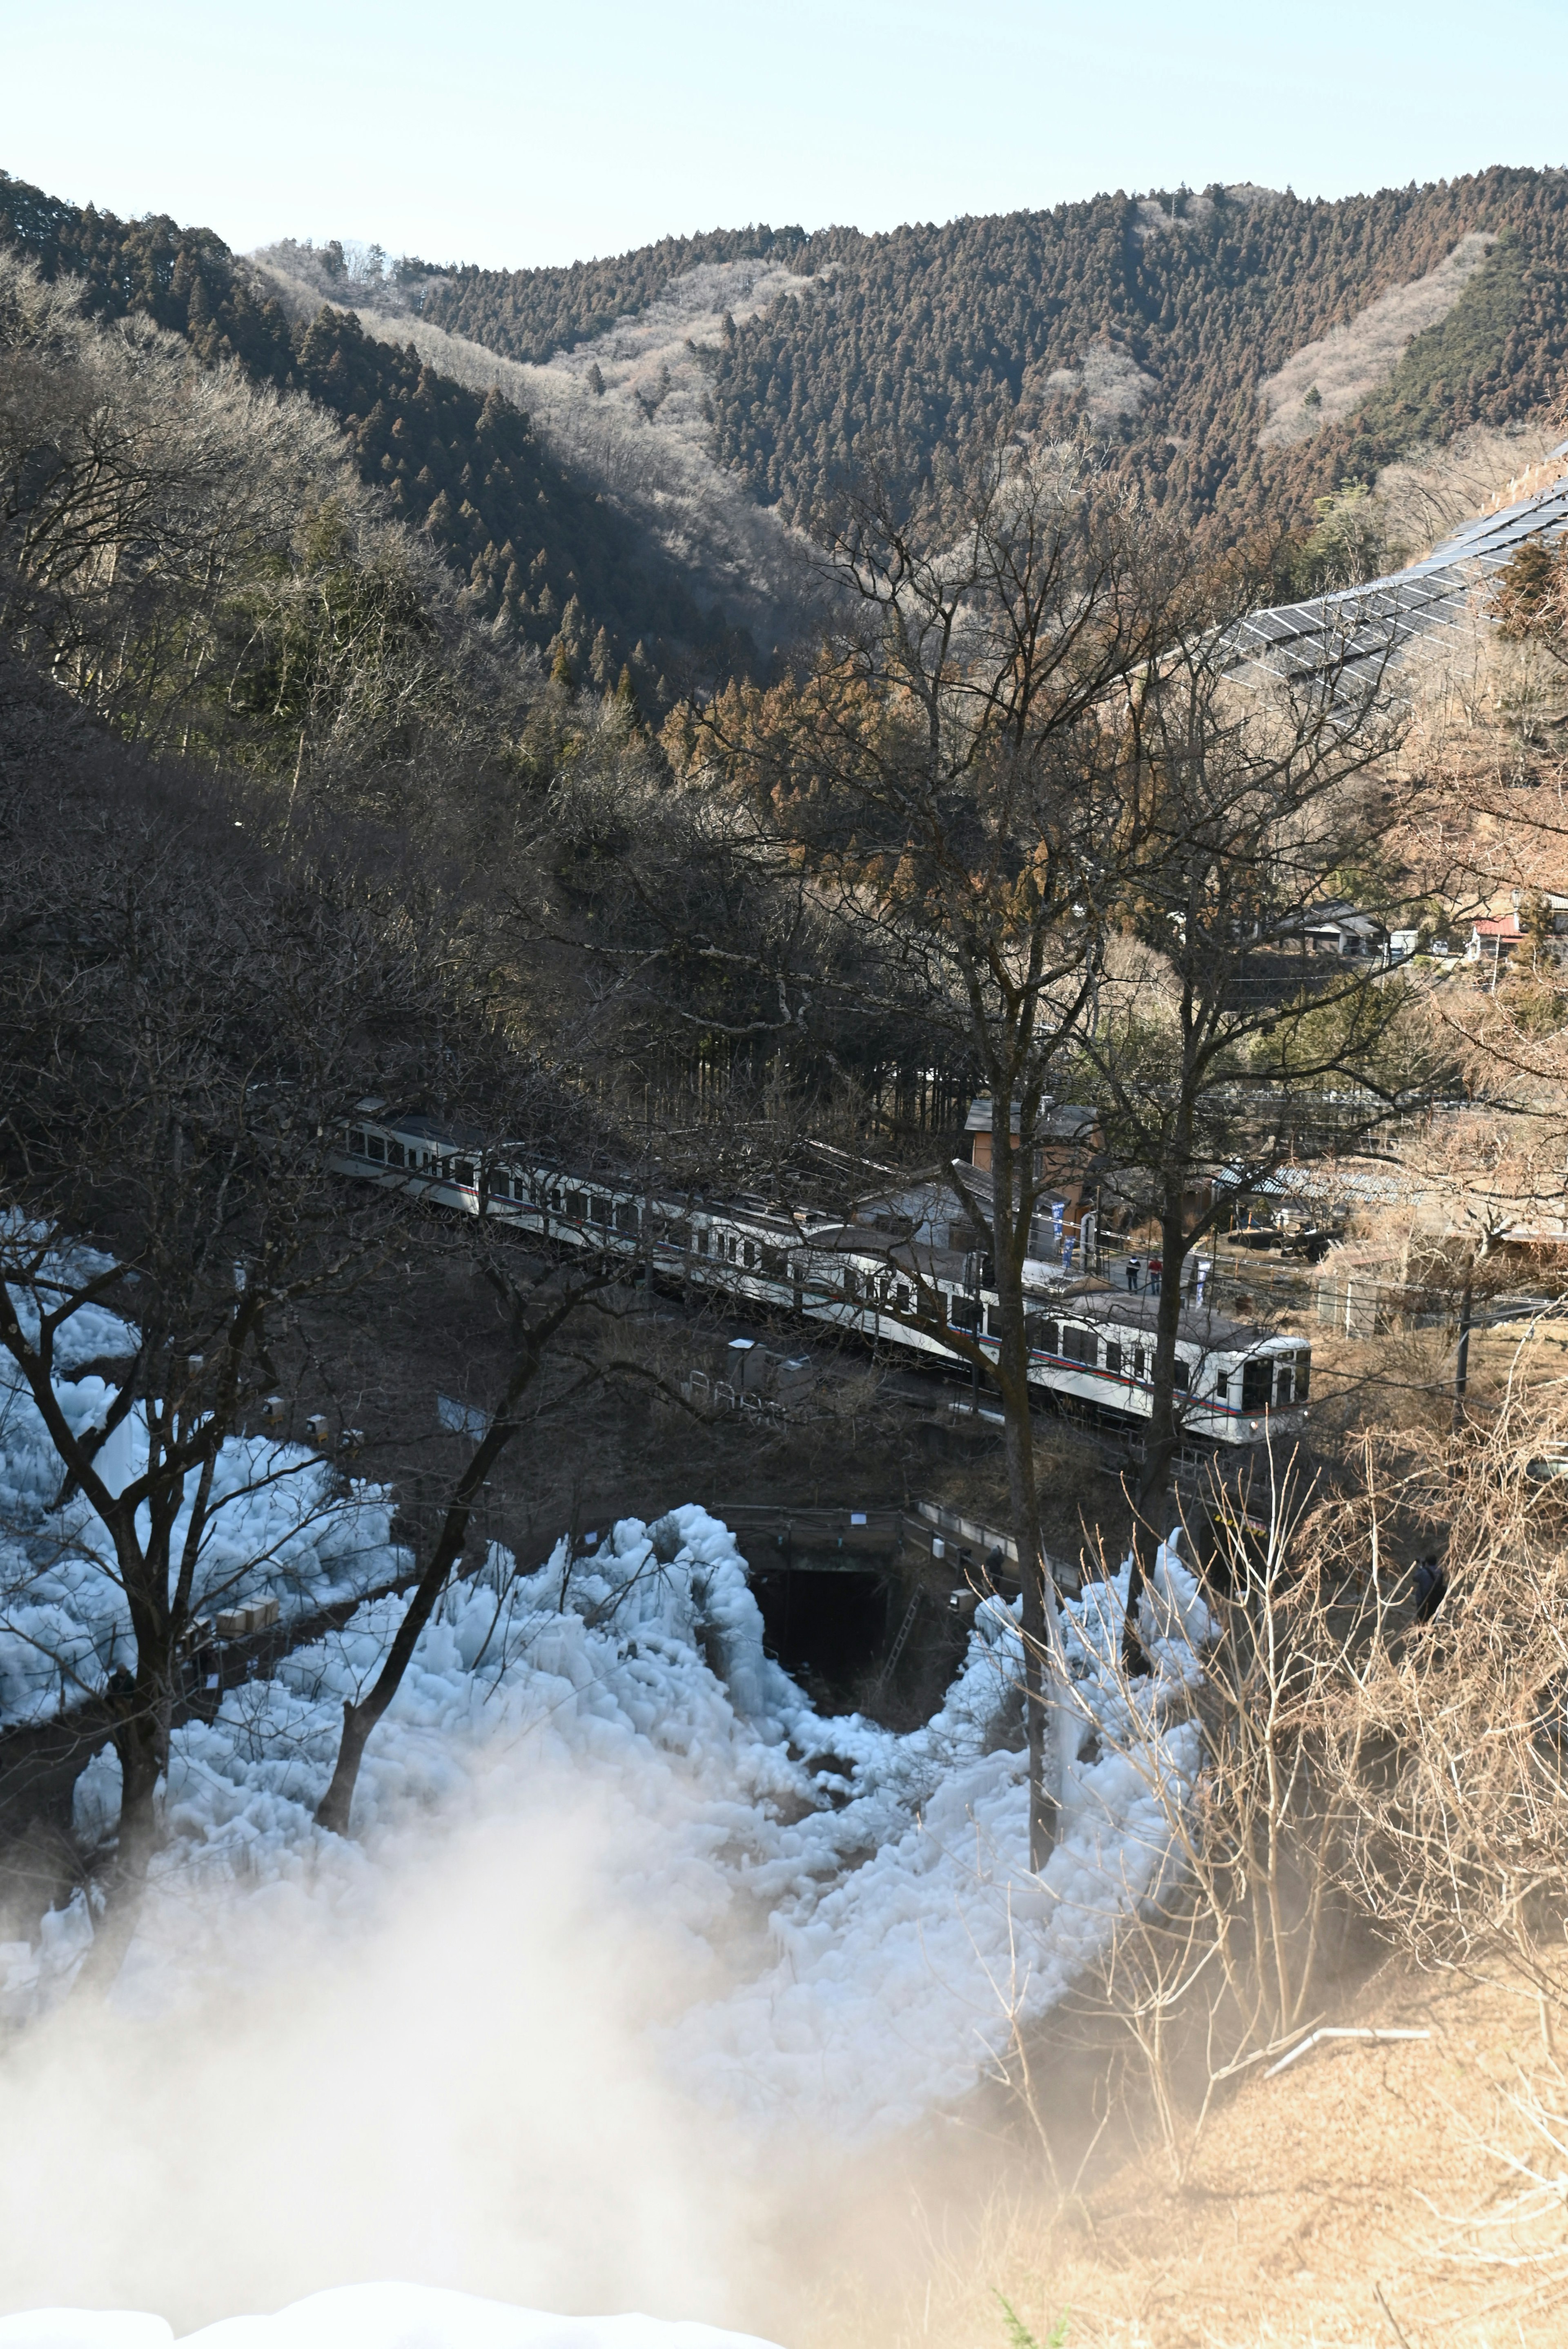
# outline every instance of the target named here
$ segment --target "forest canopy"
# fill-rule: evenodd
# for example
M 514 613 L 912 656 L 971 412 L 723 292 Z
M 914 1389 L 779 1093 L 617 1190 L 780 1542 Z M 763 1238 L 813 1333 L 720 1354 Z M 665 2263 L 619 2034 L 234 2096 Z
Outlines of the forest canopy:
M 185 340 L 206 367 L 232 361 L 253 385 L 304 392 L 346 428 L 363 481 L 386 492 L 394 512 L 418 532 L 458 575 L 466 609 L 554 657 L 562 647 L 573 674 L 611 683 L 629 661 L 645 697 L 656 700 L 659 675 L 688 667 L 695 655 L 745 664 L 751 648 L 729 633 L 722 613 L 701 607 L 677 567 L 614 504 L 569 473 L 541 443 L 527 417 L 499 392 L 478 393 L 423 363 L 413 347 L 368 336 L 352 315 L 325 304 L 313 320 L 292 325 L 264 281 L 208 229 L 181 226 L 162 214 L 126 222 L 109 212 L 68 204 L 0 171 L 0 243 L 27 257 L 48 282 L 66 275 L 80 283 L 86 313 L 106 324 L 140 316 Z
M 1568 173 L 1499 168 L 1464 178 L 1328 202 L 1253 187 L 1105 195 L 1053 209 L 908 226 L 876 236 L 846 227 L 667 243 L 574 273 L 458 271 L 429 288 L 425 316 L 512 357 L 544 357 L 550 336 L 563 344 L 599 330 L 605 304 L 641 307 L 675 271 L 703 260 L 776 251 L 813 285 L 732 326 L 710 357 L 713 453 L 744 477 L 757 497 L 799 520 L 870 451 L 895 442 L 919 466 L 1006 416 L 1053 433 L 1091 432 L 1152 497 L 1190 524 L 1212 518 L 1230 539 L 1264 524 L 1309 528 L 1315 500 L 1424 440 L 1526 416 L 1557 396 L 1568 354 Z M 1269 442 L 1259 385 L 1294 356 L 1392 290 L 1419 280 L 1476 232 L 1497 242 L 1447 316 L 1413 338 L 1392 375 L 1351 412 L 1282 446 Z

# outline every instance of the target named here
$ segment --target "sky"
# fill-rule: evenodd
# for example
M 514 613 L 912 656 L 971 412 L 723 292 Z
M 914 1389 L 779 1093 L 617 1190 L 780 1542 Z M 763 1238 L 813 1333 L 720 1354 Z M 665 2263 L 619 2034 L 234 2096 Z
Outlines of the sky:
M 570 262 L 715 225 L 851 222 L 867 229 L 1068 202 L 1099 192 L 1246 181 L 1329 197 L 1508 164 L 1568 164 L 1568 0 L 1314 0 L 1314 5 L 1105 0 L 792 0 L 766 9 L 731 0 L 478 0 L 443 8 L 400 0 L 269 0 L 266 8 L 201 0 L 0 0 L 0 165 L 57 194 L 130 215 L 154 210 L 212 227 L 239 251 L 286 235 L 377 241 L 392 252 L 510 267 Z

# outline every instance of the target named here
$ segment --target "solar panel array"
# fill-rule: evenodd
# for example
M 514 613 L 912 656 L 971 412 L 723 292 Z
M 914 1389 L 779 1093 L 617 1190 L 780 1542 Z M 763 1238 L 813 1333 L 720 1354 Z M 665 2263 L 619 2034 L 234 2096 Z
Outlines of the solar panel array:
M 1507 564 L 1523 543 L 1539 538 L 1553 540 L 1568 531 L 1568 481 L 1567 477 L 1497 512 L 1466 523 L 1422 561 L 1387 577 L 1300 602 L 1253 612 L 1233 630 L 1238 664 L 1253 663 L 1291 681 L 1331 680 L 1335 694 L 1367 688 L 1412 641 L 1430 638 L 1432 650 L 1469 634 L 1472 625 L 1471 596 Z M 1552 452 L 1553 460 L 1568 462 L 1568 441 Z

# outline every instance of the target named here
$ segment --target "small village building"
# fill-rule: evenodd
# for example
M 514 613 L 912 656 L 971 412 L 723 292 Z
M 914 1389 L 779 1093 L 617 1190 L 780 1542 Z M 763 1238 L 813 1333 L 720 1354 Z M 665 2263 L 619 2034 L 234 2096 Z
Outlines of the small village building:
M 1385 949 L 1387 933 L 1377 918 L 1341 902 L 1317 910 L 1302 920 L 1299 932 L 1307 953 L 1349 958 L 1374 957 Z
M 1526 940 L 1517 910 L 1501 916 L 1480 918 L 1472 924 L 1470 936 L 1465 950 L 1464 959 L 1468 962 L 1494 965 L 1509 959 Z
M 1042 1113 L 1037 1131 L 1034 1177 L 1077 1204 L 1081 1197 L 1092 1164 L 1101 1147 L 1099 1112 L 1091 1106 L 1055 1103 Z M 991 1097 L 984 1094 L 972 1101 L 965 1130 L 970 1140 L 970 1161 L 979 1171 L 989 1172 L 993 1163 L 994 1111 Z M 1020 1109 L 1014 1104 L 1011 1127 L 1016 1136 L 1020 1132 Z

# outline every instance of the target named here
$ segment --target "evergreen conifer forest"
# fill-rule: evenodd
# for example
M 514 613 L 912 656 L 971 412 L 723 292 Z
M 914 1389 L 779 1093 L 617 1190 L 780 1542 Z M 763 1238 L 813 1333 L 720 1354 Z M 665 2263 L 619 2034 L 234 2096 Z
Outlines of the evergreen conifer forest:
M 868 450 L 895 443 L 916 467 L 1006 415 L 1050 432 L 1088 431 L 1109 445 L 1150 496 L 1191 523 L 1214 517 L 1230 536 L 1274 522 L 1305 524 L 1315 497 L 1374 471 L 1420 440 L 1522 416 L 1553 395 L 1568 350 L 1568 174 L 1501 169 L 1449 182 L 1328 202 L 1253 188 L 1105 196 L 1045 212 L 906 227 L 888 234 L 758 230 L 750 243 L 696 238 L 566 273 L 455 271 L 430 288 L 426 316 L 511 357 L 542 358 L 552 345 L 603 333 L 683 267 L 744 251 L 783 256 L 814 288 L 738 326 L 711 358 L 714 450 L 763 498 L 799 518 Z M 1411 344 L 1393 377 L 1350 416 L 1302 446 L 1275 450 L 1264 444 L 1258 381 L 1390 289 L 1423 277 L 1462 237 L 1480 231 L 1500 243 L 1449 317 Z
M 1473 426 L 1506 427 L 1551 406 L 1568 357 L 1568 175 L 1501 168 L 1452 181 L 1327 202 L 1251 187 L 1099 198 L 1044 212 L 911 226 L 889 234 L 759 227 L 676 239 L 603 261 L 514 274 L 404 260 L 368 286 L 317 270 L 327 298 L 311 316 L 290 316 L 265 270 L 232 253 L 211 230 L 154 216 L 133 222 L 0 178 L 0 240 L 52 278 L 78 280 L 85 314 L 105 324 L 142 316 L 183 339 L 205 367 L 229 360 L 253 384 L 303 393 L 342 424 L 360 480 L 441 556 L 465 614 L 603 688 L 625 669 L 643 701 L 662 708 L 687 683 L 758 671 L 771 655 L 688 576 L 633 511 L 553 452 L 512 398 L 461 382 L 397 333 L 400 315 L 531 366 L 609 336 L 696 269 L 748 260 L 784 266 L 799 285 L 697 346 L 709 460 L 799 529 L 871 460 L 895 462 L 913 482 L 970 441 L 1001 429 L 1087 440 L 1156 507 L 1221 546 L 1270 538 L 1282 585 L 1312 576 L 1300 557 L 1322 501 Z M 1479 261 L 1449 305 L 1348 408 L 1316 418 L 1314 385 L 1283 420 L 1259 391 L 1287 362 L 1442 265 L 1469 239 Z

